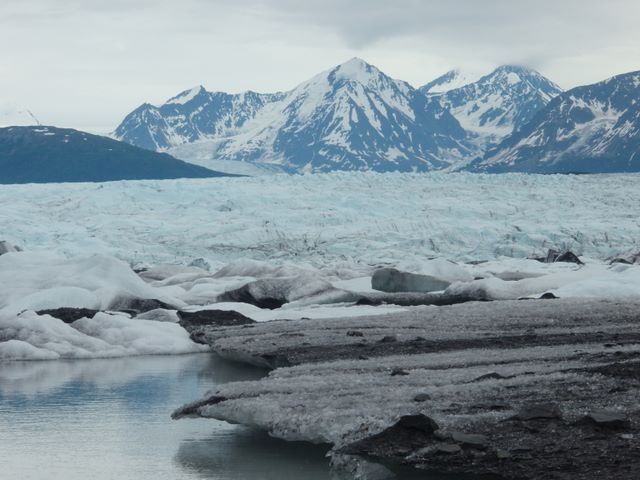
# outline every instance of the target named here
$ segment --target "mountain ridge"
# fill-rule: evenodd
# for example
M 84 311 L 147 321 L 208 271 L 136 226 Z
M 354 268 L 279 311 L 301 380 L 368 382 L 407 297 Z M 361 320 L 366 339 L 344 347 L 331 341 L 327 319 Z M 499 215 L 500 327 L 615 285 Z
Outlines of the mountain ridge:
M 143 140 L 150 137 L 166 140 L 161 147 L 181 158 L 205 165 L 207 161 L 222 160 L 258 161 L 302 172 L 316 172 L 336 170 L 423 171 L 447 167 L 472 151 L 465 132 L 451 115 L 438 104 L 428 102 L 427 98 L 406 82 L 393 79 L 359 58 L 354 58 L 338 66 L 320 73 L 286 93 L 267 94 L 267 100 L 254 108 L 246 108 L 242 102 L 247 93 L 237 94 L 238 110 L 242 112 L 242 121 L 224 125 L 218 130 L 219 124 L 210 121 L 192 137 L 182 136 L 171 141 L 172 128 L 166 128 L 167 118 L 162 112 L 170 111 L 172 103 L 153 108 L 156 115 L 149 121 L 134 112 L 116 129 L 115 136 L 126 141 L 134 141 L 148 148 L 149 143 Z M 186 90 L 174 98 L 188 97 L 191 104 L 203 92 L 199 89 L 197 94 Z M 188 111 L 181 118 L 169 121 L 183 125 L 188 123 Z M 142 129 L 140 135 L 131 135 L 131 124 Z M 199 110 L 204 112 L 207 106 L 198 105 Z
M 640 70 L 618 75 L 594 84 L 577 87 L 561 94 L 553 100 L 533 118 L 531 122 L 469 165 L 470 171 L 497 173 L 512 171 L 535 173 L 596 173 L 640 171 L 640 91 Z
M 143 104 L 127 116 L 114 133 L 117 138 L 151 149 L 168 152 L 177 157 L 201 165 L 215 167 L 216 163 L 255 165 L 270 171 L 301 172 L 322 172 L 338 170 L 410 171 L 457 170 L 484 171 L 500 169 L 508 171 L 510 166 L 498 167 L 499 162 L 487 163 L 488 155 L 500 146 L 505 148 L 564 92 L 556 84 L 533 69 L 516 65 L 503 65 L 480 77 L 453 70 L 418 89 L 401 80 L 394 79 L 358 57 L 322 72 L 286 92 L 260 94 L 249 91 L 237 94 L 210 92 L 200 85 L 179 93 L 160 106 Z M 625 119 L 630 126 L 638 125 L 640 117 L 634 115 L 635 107 L 630 108 Z M 612 141 L 601 143 L 601 148 L 625 148 Z
M 165 154 L 142 149 L 113 139 L 71 129 L 48 126 L 12 126 L 0 129 L 0 184 L 67 182 L 93 182 L 129 180 L 190 178 L 208 178 L 226 175 L 196 165 L 192 165 Z
M 496 144 L 509 135 L 518 130 L 532 119 L 536 112 L 543 108 L 562 91 L 557 85 L 533 69 L 515 65 L 502 65 L 490 73 L 482 76 L 477 81 L 437 94 L 429 94 L 430 98 L 441 103 L 459 122 L 463 128 L 475 136 L 479 150 L 485 150 Z

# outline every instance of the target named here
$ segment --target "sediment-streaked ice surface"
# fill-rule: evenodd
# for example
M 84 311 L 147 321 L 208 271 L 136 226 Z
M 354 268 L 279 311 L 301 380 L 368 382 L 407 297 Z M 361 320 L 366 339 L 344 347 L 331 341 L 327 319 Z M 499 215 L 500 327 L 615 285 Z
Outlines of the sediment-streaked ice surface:
M 589 409 L 638 404 L 634 394 L 626 389 L 615 389 L 621 379 L 596 373 L 597 367 L 637 357 L 640 347 L 637 341 L 637 302 L 581 300 L 544 300 L 517 302 L 473 303 L 443 307 L 429 307 L 382 317 L 333 319 L 315 322 L 311 332 L 303 322 L 267 322 L 250 329 L 230 328 L 211 341 L 215 351 L 235 359 L 280 356 L 288 357 L 294 366 L 273 370 L 266 379 L 225 385 L 210 392 L 200 401 L 178 410 L 177 415 L 193 415 L 236 422 L 261 428 L 280 438 L 342 445 L 378 432 L 391 425 L 402 415 L 422 413 L 436 419 L 441 428 L 472 432 L 481 424 L 505 420 L 527 402 L 561 401 L 565 418 L 571 421 L 578 419 Z M 403 344 L 415 346 L 412 354 L 393 354 L 403 350 Z M 379 339 L 392 333 L 397 334 L 393 342 L 386 344 Z M 314 357 L 313 351 L 325 352 L 322 358 Z M 348 335 L 348 331 L 360 331 L 358 336 Z M 417 395 L 426 396 L 417 402 Z

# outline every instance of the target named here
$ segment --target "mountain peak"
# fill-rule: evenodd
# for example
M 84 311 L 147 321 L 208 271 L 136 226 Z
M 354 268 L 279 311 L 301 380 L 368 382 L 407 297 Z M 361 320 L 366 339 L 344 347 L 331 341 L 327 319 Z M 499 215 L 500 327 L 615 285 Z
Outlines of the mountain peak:
M 451 84 L 457 82 L 455 70 L 421 88 L 422 92 L 431 97 L 435 97 L 458 121 L 464 128 L 476 136 L 479 148 L 484 149 L 499 142 L 504 138 L 530 121 L 536 113 L 562 91 L 558 86 L 537 72 L 529 68 L 515 65 L 503 65 L 472 82 L 456 88 L 451 88 Z
M 177 96 L 173 97 L 166 102 L 168 104 L 180 104 L 184 105 L 199 95 L 203 93 L 207 93 L 206 89 L 202 85 L 198 85 L 180 93 Z
M 514 85 L 524 81 L 533 82 L 537 84 L 543 82 L 544 85 L 536 85 L 539 86 L 546 86 L 545 90 L 550 90 L 551 94 L 555 89 L 555 94 L 559 93 L 561 89 L 560 88 L 537 71 L 528 67 L 508 64 L 500 66 L 484 78 L 491 79 L 499 78 L 504 79 L 511 85 Z
M 470 72 L 463 72 L 459 69 L 456 68 L 449 71 L 443 75 L 419 88 L 421 92 L 427 95 L 438 95 L 465 86 L 478 80 L 483 75 Z
M 343 63 L 338 66 L 342 67 L 354 69 L 365 69 L 372 66 L 367 62 L 359 57 L 352 57 L 352 58 Z
M 558 96 L 521 129 L 505 139 L 494 149 L 489 150 L 484 157 L 475 161 L 470 169 L 474 171 L 500 172 L 513 171 L 532 173 L 569 173 L 574 172 L 591 173 L 631 172 L 640 170 L 640 157 L 636 154 L 640 149 L 640 105 L 636 101 L 640 94 L 640 77 L 626 74 L 614 77 L 598 83 L 574 88 Z
M 494 73 L 501 73 L 499 72 L 508 73 L 527 74 L 534 73 L 538 73 L 534 70 L 524 66 L 511 64 L 506 64 L 498 67 L 494 70 Z
M 335 67 L 330 73 L 335 76 L 336 79 L 343 80 L 354 80 L 362 83 L 366 83 L 373 77 L 381 74 L 380 70 L 358 57 L 353 57 L 353 58 Z

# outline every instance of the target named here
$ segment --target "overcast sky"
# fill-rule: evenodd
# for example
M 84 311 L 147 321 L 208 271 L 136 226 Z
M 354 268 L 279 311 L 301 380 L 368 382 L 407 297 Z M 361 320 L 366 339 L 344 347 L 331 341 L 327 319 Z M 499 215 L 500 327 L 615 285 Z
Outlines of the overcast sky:
M 615 74 L 640 69 L 640 2 L 633 0 L 323 0 L 0 0 L 0 115 L 16 108 L 29 108 L 42 123 L 72 127 L 100 133 L 112 131 L 127 113 L 143 102 L 160 103 L 180 91 L 202 83 L 208 90 L 238 92 L 248 89 L 265 92 L 287 90 L 319 72 L 358 55 L 390 75 L 420 86 L 452 68 L 483 72 L 508 62 L 533 67 L 565 88 L 598 81 Z

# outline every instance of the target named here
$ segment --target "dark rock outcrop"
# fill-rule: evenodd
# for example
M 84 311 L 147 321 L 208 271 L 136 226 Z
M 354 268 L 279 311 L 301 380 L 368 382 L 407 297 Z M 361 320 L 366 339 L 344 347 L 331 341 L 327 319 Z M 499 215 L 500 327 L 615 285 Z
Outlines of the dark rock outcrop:
M 0 241 L 0 255 L 1 255 L 12 252 L 18 252 L 22 250 L 18 247 L 13 245 L 8 242 L 3 240 L 4 241 Z
M 583 265 L 583 263 L 576 254 L 570 251 L 559 252 L 559 251 L 553 249 L 549 249 L 547 253 L 546 257 L 540 257 L 534 258 L 543 263 L 574 263 L 579 265 Z
M 185 328 L 208 326 L 219 327 L 247 325 L 257 323 L 256 321 L 235 311 L 213 310 L 202 310 L 194 312 L 178 311 L 179 324 Z
M 438 424 L 432 419 L 422 414 L 403 416 L 393 425 L 376 434 L 353 443 L 340 450 L 339 453 L 343 454 L 370 457 L 385 458 L 421 449 L 426 443 L 434 441 L 434 434 L 439 428 Z
M 265 309 L 276 309 L 287 303 L 304 298 L 332 291 L 340 292 L 327 282 L 303 275 L 293 277 L 273 278 L 261 279 L 248 283 L 241 287 L 224 293 L 218 297 L 218 302 L 234 302 L 247 303 Z
M 68 308 L 64 307 L 62 308 L 41 310 L 36 312 L 39 315 L 49 315 L 60 320 L 68 324 L 72 323 L 82 318 L 93 318 L 100 310 L 96 310 L 83 308 Z

